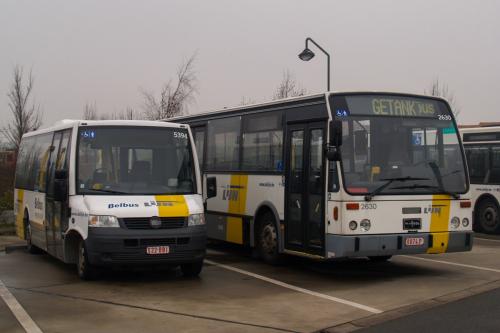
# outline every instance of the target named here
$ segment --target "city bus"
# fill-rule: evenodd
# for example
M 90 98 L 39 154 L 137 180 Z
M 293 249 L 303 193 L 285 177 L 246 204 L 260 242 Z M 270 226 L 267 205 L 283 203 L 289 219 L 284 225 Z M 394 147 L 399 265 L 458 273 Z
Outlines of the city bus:
M 385 261 L 398 254 L 436 253 L 470 251 L 473 242 L 471 202 L 465 156 L 452 111 L 444 99 L 426 96 L 395 93 L 375 93 L 369 92 L 329 93 L 299 97 L 253 105 L 248 105 L 195 115 L 178 117 L 168 120 L 189 124 L 192 129 L 204 181 L 206 223 L 208 238 L 250 246 L 267 262 L 276 263 L 286 254 L 322 259 L 367 257 L 375 261 Z
M 200 173 L 189 125 L 143 121 L 111 120 L 104 121 L 67 120 L 57 123 L 52 127 L 27 133 L 22 138 L 16 164 L 14 204 L 15 208 L 17 235 L 27 241 L 28 251 L 32 253 L 43 251 L 67 263 L 76 264 L 78 275 L 83 279 L 94 279 L 102 266 L 122 266 L 146 264 L 180 266 L 185 276 L 196 276 L 201 271 L 205 254 L 206 238 Z
M 500 194 L 500 122 L 492 125 L 486 123 L 475 126 L 465 126 L 460 129 L 468 163 L 471 187 L 471 194 L 474 210 L 474 217 L 473 222 L 474 230 L 480 232 L 494 234 L 500 233 L 500 214 L 499 210 Z

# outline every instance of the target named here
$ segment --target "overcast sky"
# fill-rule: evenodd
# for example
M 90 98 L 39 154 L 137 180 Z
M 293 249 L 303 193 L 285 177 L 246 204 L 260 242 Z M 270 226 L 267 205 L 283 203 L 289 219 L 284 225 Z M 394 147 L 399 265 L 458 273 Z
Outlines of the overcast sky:
M 269 101 L 284 69 L 289 69 L 304 88 L 313 93 L 326 91 L 325 58 L 319 54 L 310 62 L 302 62 L 296 57 L 304 45 L 304 37 L 312 37 L 332 54 L 332 90 L 385 90 L 421 93 L 438 77 L 453 92 L 461 111 L 458 122 L 500 121 L 500 1 L 426 0 L 319 1 L 265 0 L 238 1 L 234 0 L 128 1 L 77 0 L 67 1 L 37 1 L 1 0 L 0 8 L 0 125 L 4 125 L 9 113 L 6 95 L 12 76 L 13 65 L 20 64 L 35 75 L 35 97 L 44 113 L 44 126 L 64 118 L 81 118 L 85 103 L 95 103 L 100 113 L 118 112 L 130 106 L 140 111 L 143 101 L 140 89 L 158 92 L 163 84 L 173 77 L 179 64 L 194 52 L 198 53 L 196 65 L 199 93 L 188 111 L 195 113 L 239 104 L 244 96 L 257 101 Z

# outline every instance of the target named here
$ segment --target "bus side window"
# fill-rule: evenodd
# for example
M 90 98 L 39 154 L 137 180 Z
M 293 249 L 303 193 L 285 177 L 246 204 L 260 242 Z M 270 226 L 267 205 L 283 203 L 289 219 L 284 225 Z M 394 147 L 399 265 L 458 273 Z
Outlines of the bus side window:
M 193 128 L 193 132 L 196 150 L 198 158 L 199 165 L 201 170 L 203 170 L 204 153 L 205 149 L 205 131 L 206 133 L 205 127 L 196 127 L 198 128 Z
M 500 146 L 495 146 L 497 147 L 491 147 L 491 168 L 489 171 L 488 183 L 495 184 L 500 184 Z
M 489 172 L 489 147 L 471 146 L 465 146 L 466 153 L 469 169 L 471 183 L 476 184 L 484 184 L 487 180 L 487 175 Z

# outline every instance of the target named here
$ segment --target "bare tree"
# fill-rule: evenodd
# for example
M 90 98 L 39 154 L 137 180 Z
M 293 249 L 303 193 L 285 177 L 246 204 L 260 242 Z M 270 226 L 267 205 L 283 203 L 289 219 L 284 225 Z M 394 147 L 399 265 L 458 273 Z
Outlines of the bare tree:
M 153 93 L 145 91 L 142 92 L 144 99 L 144 108 L 146 119 L 155 120 L 170 118 L 182 114 L 189 103 L 193 102 L 195 93 L 197 92 L 196 87 L 197 80 L 194 68 L 196 54 L 194 54 L 178 68 L 176 80 L 175 82 L 171 80 L 165 84 L 161 91 L 158 100 Z
M 242 106 L 253 104 L 257 103 L 255 99 L 250 97 L 242 96 L 241 100 L 239 105 Z
M 136 112 L 132 107 L 127 107 L 127 108 L 121 111 L 122 112 L 117 112 L 112 115 L 111 119 L 124 120 L 138 120 L 143 118 L 140 113 Z
M 41 121 L 42 117 L 39 106 L 34 103 L 28 104 L 32 95 L 34 84 L 34 79 L 31 70 L 25 83 L 23 69 L 21 66 L 15 66 L 13 72 L 13 81 L 7 94 L 8 100 L 9 100 L 8 105 L 14 118 L 11 123 L 6 126 L 3 130 L 9 144 L 14 148 L 16 152 L 18 151 L 22 135 L 28 132 L 38 129 L 41 125 Z
M 439 81 L 439 78 L 437 78 L 432 82 L 429 93 L 425 89 L 423 94 L 428 94 L 432 96 L 441 97 L 446 99 L 449 103 L 451 107 L 453 113 L 457 118 L 461 111 L 454 94 L 449 90 L 448 85 L 443 83 Z
M 282 99 L 290 97 L 301 96 L 305 95 L 307 92 L 306 88 L 299 87 L 297 83 L 293 74 L 287 69 L 283 71 L 283 75 L 282 79 L 275 92 L 273 98 L 275 100 Z
M 95 101 L 93 104 L 87 102 L 84 107 L 84 111 L 82 117 L 85 120 L 97 120 L 98 118 L 96 103 Z

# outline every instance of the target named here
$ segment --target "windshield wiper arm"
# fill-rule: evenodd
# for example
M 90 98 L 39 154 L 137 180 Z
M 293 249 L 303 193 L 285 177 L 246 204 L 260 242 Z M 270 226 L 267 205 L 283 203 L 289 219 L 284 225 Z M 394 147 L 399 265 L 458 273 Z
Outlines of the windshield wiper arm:
M 438 184 L 437 189 L 438 187 L 438 190 L 446 194 L 448 194 L 452 196 L 456 199 L 457 199 L 461 198 L 459 194 L 448 191 L 444 188 L 443 177 L 440 170 L 438 165 L 433 161 L 428 163 L 435 177 Z
M 388 178 L 381 179 L 381 181 L 385 181 L 387 182 L 383 184 L 377 188 L 371 193 L 366 195 L 365 198 L 366 201 L 370 201 L 374 198 L 373 197 L 379 194 L 386 188 L 394 182 L 397 181 L 402 182 L 407 181 L 428 180 L 430 179 L 426 178 L 420 178 L 408 176 L 404 177 L 400 177 Z
M 130 194 L 125 192 L 115 190 L 107 189 L 86 189 L 92 191 L 108 193 L 117 194 Z
M 456 193 L 449 191 L 446 190 L 438 186 L 432 185 L 425 185 L 416 184 L 412 185 L 406 186 L 393 187 L 393 189 L 415 189 L 419 188 L 426 189 L 424 188 L 431 189 L 437 189 L 439 192 L 440 193 L 446 194 L 451 196 L 455 199 L 459 199 L 460 197 L 460 195 Z

